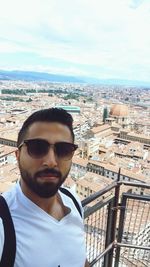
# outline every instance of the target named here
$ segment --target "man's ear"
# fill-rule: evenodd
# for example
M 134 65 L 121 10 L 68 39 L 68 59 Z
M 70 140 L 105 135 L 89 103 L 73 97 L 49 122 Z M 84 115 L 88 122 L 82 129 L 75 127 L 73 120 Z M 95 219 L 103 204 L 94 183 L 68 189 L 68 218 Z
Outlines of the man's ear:
M 15 155 L 18 162 L 20 155 L 20 151 L 18 149 L 15 151 Z

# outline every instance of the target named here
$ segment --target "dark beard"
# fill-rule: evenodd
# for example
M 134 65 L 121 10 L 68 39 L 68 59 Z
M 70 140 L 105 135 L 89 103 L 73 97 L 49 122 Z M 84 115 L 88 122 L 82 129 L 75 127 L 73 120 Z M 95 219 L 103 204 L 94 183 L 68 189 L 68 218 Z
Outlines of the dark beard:
M 55 195 L 60 187 L 62 185 L 66 178 L 69 172 L 64 176 L 62 176 L 61 172 L 57 171 L 58 170 L 48 168 L 39 172 L 35 173 L 33 177 L 32 176 L 29 172 L 23 169 L 19 164 L 20 173 L 23 180 L 30 190 L 35 193 L 40 197 L 45 198 L 49 198 Z M 53 174 L 53 175 L 58 177 L 58 182 L 44 182 L 42 183 L 38 182 L 37 177 L 40 177 L 48 175 L 49 174 Z

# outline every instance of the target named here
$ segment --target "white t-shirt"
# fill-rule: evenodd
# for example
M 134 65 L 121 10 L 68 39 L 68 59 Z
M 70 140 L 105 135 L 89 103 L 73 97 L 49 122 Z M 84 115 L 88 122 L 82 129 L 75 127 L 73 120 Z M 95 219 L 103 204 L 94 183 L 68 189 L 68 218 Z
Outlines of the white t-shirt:
M 12 190 L 3 194 L 9 206 L 14 224 L 16 235 L 16 241 L 17 245 L 16 256 L 14 267 L 83 267 L 85 263 L 86 257 L 84 237 L 84 228 L 82 219 L 71 198 L 60 192 L 61 197 L 64 204 L 71 209 L 71 212 L 59 221 L 52 217 L 25 196 L 20 187 L 19 183 L 17 183 Z M 0 258 L 2 253 L 4 238 L 2 221 L 0 219 Z

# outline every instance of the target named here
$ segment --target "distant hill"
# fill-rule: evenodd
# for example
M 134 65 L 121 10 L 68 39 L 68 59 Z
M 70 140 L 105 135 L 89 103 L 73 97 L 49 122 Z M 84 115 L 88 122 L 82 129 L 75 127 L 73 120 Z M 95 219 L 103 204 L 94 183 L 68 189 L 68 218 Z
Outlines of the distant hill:
M 60 82 L 73 82 L 80 83 L 85 82 L 81 79 L 76 77 L 70 76 L 61 75 L 45 73 L 43 72 L 39 72 L 21 71 L 10 71 L 0 70 L 0 80 L 14 80 L 31 81 L 43 81 Z
M 150 82 L 140 81 L 129 80 L 113 79 L 100 79 L 89 77 L 77 77 L 58 74 L 51 74 L 43 72 L 23 71 L 13 70 L 15 71 L 10 71 L 0 70 L 0 80 L 13 80 L 32 81 L 42 81 L 57 82 L 61 82 L 80 83 L 84 83 L 95 84 L 115 86 L 134 86 L 141 87 L 150 88 Z

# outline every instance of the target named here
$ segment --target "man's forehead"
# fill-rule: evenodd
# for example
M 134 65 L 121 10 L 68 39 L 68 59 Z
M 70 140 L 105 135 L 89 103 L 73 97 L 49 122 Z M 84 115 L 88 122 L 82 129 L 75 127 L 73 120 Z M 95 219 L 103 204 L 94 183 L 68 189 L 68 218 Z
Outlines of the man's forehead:
M 34 135 L 41 134 L 46 132 L 53 133 L 57 133 L 66 134 L 70 136 L 71 135 L 70 130 L 67 126 L 58 122 L 35 122 L 29 127 L 28 131 L 28 135 L 32 135 L 36 134 Z

